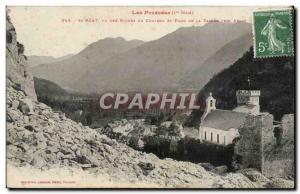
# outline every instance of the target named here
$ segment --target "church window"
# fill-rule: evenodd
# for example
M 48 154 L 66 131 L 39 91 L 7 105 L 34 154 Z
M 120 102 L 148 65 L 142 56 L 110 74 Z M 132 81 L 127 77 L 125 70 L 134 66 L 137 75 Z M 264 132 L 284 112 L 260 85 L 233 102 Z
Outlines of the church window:
M 211 141 L 213 141 L 213 133 L 211 131 Z
M 224 144 L 226 144 L 225 135 L 224 137 Z
M 213 105 L 213 100 L 210 100 L 210 107 L 214 106 Z
M 205 130 L 204 137 L 205 141 L 207 139 L 207 135 Z
M 219 134 L 217 134 L 217 143 L 219 143 Z

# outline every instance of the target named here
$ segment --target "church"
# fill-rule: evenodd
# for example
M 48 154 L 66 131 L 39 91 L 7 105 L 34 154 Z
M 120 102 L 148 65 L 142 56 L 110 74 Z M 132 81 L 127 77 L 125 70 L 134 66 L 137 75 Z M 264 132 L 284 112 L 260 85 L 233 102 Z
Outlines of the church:
M 236 90 L 237 103 L 237 107 L 232 110 L 222 110 L 216 108 L 216 99 L 214 99 L 211 92 L 209 96 L 206 100 L 206 108 L 204 113 L 201 118 L 201 122 L 199 130 L 199 137 L 202 142 L 208 142 L 216 144 L 225 146 L 232 143 L 235 138 L 239 137 L 239 128 L 243 126 L 245 120 L 248 115 L 259 115 L 260 113 L 259 96 L 260 98 L 260 90 Z

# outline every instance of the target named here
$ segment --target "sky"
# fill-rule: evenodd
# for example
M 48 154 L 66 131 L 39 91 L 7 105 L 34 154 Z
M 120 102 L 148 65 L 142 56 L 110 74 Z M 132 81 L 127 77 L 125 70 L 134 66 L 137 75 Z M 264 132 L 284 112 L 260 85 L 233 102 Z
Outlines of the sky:
M 70 54 L 76 54 L 90 44 L 104 38 L 111 37 L 122 37 L 128 40 L 137 39 L 145 41 L 155 40 L 181 27 L 196 26 L 202 26 L 209 20 L 221 20 L 227 22 L 234 22 L 234 20 L 238 20 L 252 23 L 252 11 L 271 9 L 266 7 L 171 7 L 92 7 L 88 6 L 82 7 L 70 7 L 66 6 L 56 7 L 48 7 L 34 6 L 30 7 L 22 6 L 8 6 L 9 12 L 12 22 L 16 29 L 18 41 L 25 45 L 25 55 L 49 56 L 58 57 Z M 164 11 L 176 14 L 166 15 L 160 15 L 144 14 L 146 10 L 149 12 L 156 11 Z M 121 20 L 134 20 L 134 22 L 120 22 Z M 164 22 L 153 22 L 153 20 L 164 20 Z M 135 14 L 141 11 L 143 14 Z M 146 22 L 146 20 L 151 20 L 151 22 Z

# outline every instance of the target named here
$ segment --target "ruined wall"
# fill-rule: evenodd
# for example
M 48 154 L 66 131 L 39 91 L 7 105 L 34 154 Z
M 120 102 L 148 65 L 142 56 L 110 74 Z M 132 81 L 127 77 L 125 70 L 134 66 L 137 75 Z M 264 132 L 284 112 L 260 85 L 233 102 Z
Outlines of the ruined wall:
M 245 168 L 252 167 L 262 171 L 262 153 L 263 149 L 262 142 L 272 141 L 273 137 L 273 116 L 269 114 L 260 114 L 262 115 L 255 116 L 249 115 L 246 119 L 244 124 L 239 130 L 240 136 L 240 140 L 236 143 L 235 150 L 235 154 L 241 156 L 242 167 Z
M 266 142 L 264 146 L 263 153 L 263 158 L 262 172 L 265 176 L 270 177 L 286 177 L 290 178 L 294 177 L 294 120 L 294 114 L 283 115 L 282 122 L 282 136 L 281 143 L 277 144 L 275 140 L 274 141 Z
M 288 138 L 292 140 L 294 139 L 294 114 L 287 114 L 283 116 L 281 121 L 282 123 L 283 134 L 283 138 Z
M 294 159 L 284 158 L 276 158 L 274 159 L 265 159 L 263 163 L 262 174 L 266 176 L 267 177 L 277 177 L 286 178 L 291 179 L 289 178 L 294 178 Z
M 235 149 L 235 153 L 241 157 L 242 168 L 246 168 L 251 167 L 255 168 L 262 172 L 266 177 L 280 177 L 289 178 L 294 177 L 294 115 L 285 115 L 282 119 L 282 138 L 279 145 L 274 134 L 273 119 L 273 115 L 266 113 L 256 116 L 247 116 L 244 126 L 239 129 L 240 136 L 240 140 L 236 144 Z
M 275 144 L 276 143 L 276 139 L 274 135 L 274 131 L 273 122 L 274 122 L 273 115 L 269 114 L 270 113 L 266 113 L 263 115 L 257 116 L 260 117 L 262 121 L 261 124 L 260 129 L 261 127 L 261 132 L 262 138 L 261 136 L 262 149 L 263 154 L 264 152 L 266 147 L 265 146 L 271 143 L 271 144 Z

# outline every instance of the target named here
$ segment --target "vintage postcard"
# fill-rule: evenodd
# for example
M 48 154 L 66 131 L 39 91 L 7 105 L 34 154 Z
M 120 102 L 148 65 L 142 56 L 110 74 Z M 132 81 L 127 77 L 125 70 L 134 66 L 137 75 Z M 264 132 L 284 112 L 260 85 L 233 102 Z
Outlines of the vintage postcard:
M 167 6 L 84 6 L 57 6 L 53 7 L 37 6 L 7 6 L 6 11 L 6 175 L 8 188 L 87 188 L 200 189 L 295 189 L 295 100 L 296 73 L 295 69 L 295 15 L 293 6 L 235 7 Z

